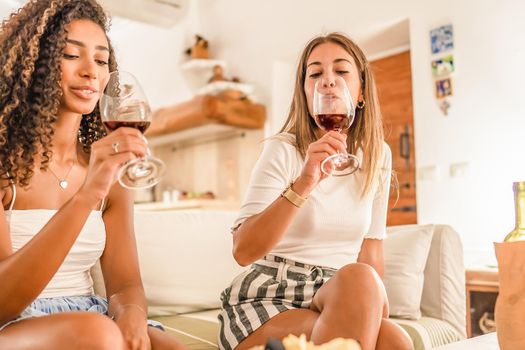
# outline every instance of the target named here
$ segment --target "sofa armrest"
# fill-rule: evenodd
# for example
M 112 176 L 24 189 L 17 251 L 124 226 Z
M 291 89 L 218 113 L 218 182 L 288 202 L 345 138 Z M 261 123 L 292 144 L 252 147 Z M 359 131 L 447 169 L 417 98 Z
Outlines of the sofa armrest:
M 425 278 L 421 303 L 421 309 L 422 315 L 439 319 L 450 323 L 458 332 L 462 337 L 466 337 L 466 310 L 465 287 L 465 272 L 463 256 L 463 247 L 458 233 L 448 225 L 435 225 L 428 258 L 424 272 Z

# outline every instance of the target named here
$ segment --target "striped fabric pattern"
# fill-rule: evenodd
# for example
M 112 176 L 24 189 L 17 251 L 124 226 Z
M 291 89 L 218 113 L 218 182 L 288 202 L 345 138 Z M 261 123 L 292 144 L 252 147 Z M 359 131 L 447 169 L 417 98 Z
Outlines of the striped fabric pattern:
M 430 349 L 459 341 L 463 338 L 450 323 L 435 318 L 427 317 L 423 317 L 418 320 L 410 320 L 391 318 L 390 319 L 405 329 L 412 339 L 413 341 L 415 350 L 423 350 Z
M 222 309 L 218 317 L 220 325 L 219 338 L 219 348 L 226 350 L 232 350 L 249 335 L 271 318 L 282 312 L 292 309 L 303 308 L 309 308 L 314 295 L 327 279 L 333 276 L 336 271 L 335 269 L 321 267 L 299 263 L 275 256 L 269 255 L 253 264 L 251 268 L 235 278 L 230 286 L 221 293 Z
M 19 317 L 1 326 L 0 327 L 0 331 L 4 328 L 13 323 L 26 319 L 36 317 L 40 317 L 63 312 L 96 312 L 104 315 L 108 315 L 108 303 L 106 299 L 96 295 L 92 295 L 90 296 L 76 296 L 66 297 L 44 298 L 39 298 L 34 301 L 23 311 Z M 159 321 L 148 320 L 148 325 L 164 330 L 162 325 Z

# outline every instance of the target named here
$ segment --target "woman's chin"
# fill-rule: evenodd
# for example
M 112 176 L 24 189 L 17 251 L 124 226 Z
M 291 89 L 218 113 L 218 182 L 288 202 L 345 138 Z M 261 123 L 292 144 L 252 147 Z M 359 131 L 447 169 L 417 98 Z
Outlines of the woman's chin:
M 73 105 L 65 106 L 65 108 L 61 108 L 62 112 L 78 114 L 82 115 L 86 115 L 91 113 L 95 110 L 96 104 L 95 105 L 91 104 L 75 104 Z

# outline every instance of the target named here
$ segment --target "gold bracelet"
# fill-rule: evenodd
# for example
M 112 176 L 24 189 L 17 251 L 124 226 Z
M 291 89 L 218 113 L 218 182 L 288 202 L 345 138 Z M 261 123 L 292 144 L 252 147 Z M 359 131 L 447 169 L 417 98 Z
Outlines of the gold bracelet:
M 308 198 L 308 197 L 305 198 L 296 193 L 292 188 L 293 182 L 281 193 L 281 197 L 285 198 L 291 203 L 298 208 L 299 208 L 305 203 Z

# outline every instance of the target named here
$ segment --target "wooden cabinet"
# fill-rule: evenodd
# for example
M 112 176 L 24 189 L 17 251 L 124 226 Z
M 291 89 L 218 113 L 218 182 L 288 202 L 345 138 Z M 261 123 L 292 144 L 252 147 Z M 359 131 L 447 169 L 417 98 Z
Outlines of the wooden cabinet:
M 379 95 L 379 100 L 384 123 L 385 138 L 392 151 L 393 169 L 397 177 L 399 190 L 392 188 L 390 192 L 389 209 L 387 220 L 387 225 L 417 224 L 416 186 L 415 167 L 415 155 L 413 119 L 412 86 L 410 51 L 401 53 L 371 62 Z
M 499 286 L 498 271 L 495 267 L 490 269 L 468 269 L 466 272 L 466 284 L 467 336 L 470 338 L 495 331 L 494 312 L 496 299 L 499 291 Z

